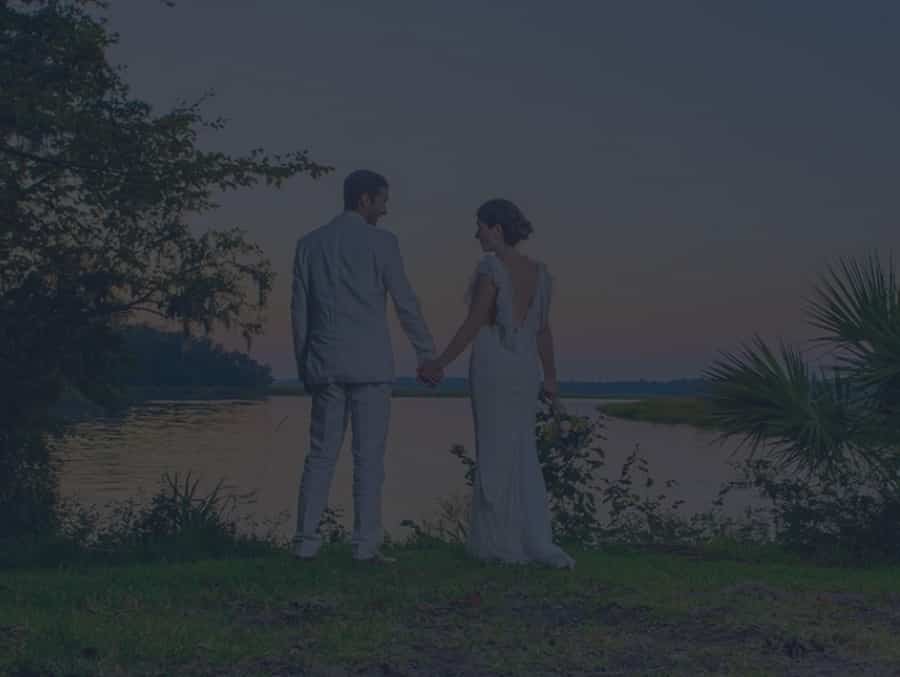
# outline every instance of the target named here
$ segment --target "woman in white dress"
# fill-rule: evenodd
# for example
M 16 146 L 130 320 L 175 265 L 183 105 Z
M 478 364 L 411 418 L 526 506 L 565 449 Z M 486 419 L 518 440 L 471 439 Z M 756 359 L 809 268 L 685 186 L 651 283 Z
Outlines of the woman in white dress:
M 516 205 L 507 200 L 497 199 L 484 203 L 477 212 L 477 237 L 484 251 L 468 290 L 469 313 L 449 345 L 436 359 L 423 364 L 418 373 L 423 380 L 434 383 L 472 341 L 469 375 L 476 442 L 476 470 L 467 550 L 476 558 L 518 563 L 537 562 L 560 568 L 573 568 L 574 560 L 553 543 L 546 489 L 536 450 L 535 426 L 539 395 L 557 406 L 558 396 L 552 333 L 549 320 L 551 281 L 545 265 L 521 254 L 515 247 L 532 233 L 532 226 Z

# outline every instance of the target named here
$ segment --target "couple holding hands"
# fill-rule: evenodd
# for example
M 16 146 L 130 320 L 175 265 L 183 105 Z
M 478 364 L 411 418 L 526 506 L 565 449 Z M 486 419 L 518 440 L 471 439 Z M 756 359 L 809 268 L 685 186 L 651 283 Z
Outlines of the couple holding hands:
M 446 368 L 471 344 L 469 380 L 477 459 L 466 550 L 479 559 L 516 563 L 535 562 L 558 568 L 574 568 L 574 560 L 553 542 L 545 485 L 536 450 L 535 423 L 539 396 L 558 407 L 559 398 L 550 321 L 551 279 L 545 265 L 521 254 L 516 246 L 531 235 L 532 226 L 515 204 L 499 198 L 484 203 L 477 211 L 475 236 L 484 252 L 467 290 L 468 314 L 445 349 L 438 353 L 404 269 L 396 235 L 375 226 L 386 213 L 390 187 L 383 175 L 359 169 L 344 180 L 344 211 L 333 220 L 300 238 L 295 249 L 291 310 L 298 374 L 312 398 L 309 447 L 300 484 L 294 554 L 300 559 L 315 557 L 322 543 L 318 529 L 348 422 L 352 429 L 354 523 L 352 539 L 353 558 L 376 562 L 393 561 L 379 551 L 383 540 L 381 504 L 393 374 L 393 357 L 386 315 L 386 297 L 391 296 L 404 331 L 419 358 L 418 379 L 433 386 L 442 379 Z

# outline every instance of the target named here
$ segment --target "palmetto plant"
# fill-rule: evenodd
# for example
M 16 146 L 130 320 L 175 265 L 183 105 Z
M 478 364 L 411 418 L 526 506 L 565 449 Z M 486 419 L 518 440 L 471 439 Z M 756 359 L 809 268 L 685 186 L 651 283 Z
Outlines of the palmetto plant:
M 876 254 L 862 260 L 840 259 L 821 276 L 806 309 L 811 325 L 826 333 L 812 340 L 813 347 L 823 348 L 827 364 L 817 370 L 810 366 L 805 353 L 781 344 L 777 350 L 771 348 L 757 335 L 736 354 L 726 352 L 706 370 L 713 420 L 725 438 L 737 437 L 750 446 L 751 456 L 765 445 L 768 457 L 783 470 L 831 480 L 872 473 L 883 483 L 881 489 L 900 490 L 900 297 L 891 257 L 885 265 Z

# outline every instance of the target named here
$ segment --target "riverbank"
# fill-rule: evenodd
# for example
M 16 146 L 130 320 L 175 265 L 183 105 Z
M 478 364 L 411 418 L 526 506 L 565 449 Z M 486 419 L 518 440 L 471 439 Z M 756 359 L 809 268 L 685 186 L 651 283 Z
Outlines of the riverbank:
M 395 385 L 392 391 L 392 397 L 464 398 L 469 396 L 469 391 L 467 387 L 460 387 L 448 389 L 433 388 L 423 385 L 416 386 L 402 385 Z M 276 384 L 271 385 L 268 391 L 268 396 L 309 396 L 303 386 L 294 384 Z M 586 400 L 601 399 L 621 399 L 621 395 L 600 395 L 585 393 L 575 393 L 563 391 L 561 395 L 564 399 L 582 399 Z
M 213 401 L 236 400 L 263 400 L 270 395 L 266 387 L 251 388 L 240 386 L 143 386 L 125 388 L 120 394 L 114 406 L 110 410 L 90 400 L 74 388 L 69 387 L 65 388 L 60 398 L 50 410 L 51 415 L 69 421 L 75 422 L 99 418 L 110 414 L 124 411 L 131 407 L 154 401 Z
M 861 569 L 826 568 L 769 553 L 735 559 L 710 551 L 667 553 L 611 547 L 603 552 L 571 550 L 579 562 L 574 572 L 480 564 L 467 558 L 457 545 L 395 547 L 398 563 L 382 567 L 351 562 L 347 546 L 328 546 L 315 561 L 297 562 L 282 552 L 253 557 L 167 564 L 6 571 L 0 589 L 0 672 L 11 675 L 289 675 L 323 676 L 350 675 L 586 675 L 591 674 L 886 675 L 900 672 L 900 647 L 895 638 L 900 617 L 900 567 Z
M 693 396 L 677 396 L 628 394 L 622 395 L 602 395 L 566 392 L 564 388 L 560 395 L 566 400 L 600 400 L 597 409 L 605 415 L 616 418 L 652 423 L 689 425 L 700 428 L 712 429 L 716 426 L 711 419 L 711 408 L 707 400 Z M 425 386 L 411 388 L 402 386 L 394 388 L 393 397 L 426 397 L 449 398 L 469 397 L 468 391 L 460 389 L 443 391 L 430 389 Z M 269 396 L 307 396 L 302 386 L 281 384 L 274 384 L 269 391 Z M 607 403 L 602 400 L 615 400 Z
M 598 409 L 608 416 L 630 420 L 667 424 L 686 424 L 701 428 L 712 429 L 715 425 L 711 418 L 712 409 L 708 401 L 697 397 L 647 397 L 627 402 L 618 402 L 598 405 Z
M 630 394 L 592 394 L 581 392 L 567 392 L 564 388 L 560 396 L 568 400 L 599 400 L 598 410 L 607 416 L 650 423 L 685 424 L 703 428 L 712 428 L 709 418 L 710 408 L 706 401 L 698 397 Z M 123 408 L 153 401 L 263 400 L 269 397 L 308 397 L 302 385 L 277 383 L 265 388 L 253 388 L 222 386 L 131 388 L 124 393 L 121 402 Z M 76 420 L 104 416 L 105 410 L 74 391 L 67 391 L 52 412 L 64 418 Z M 394 386 L 393 398 L 464 398 L 469 396 L 468 389 L 459 387 L 440 389 L 405 384 Z M 603 404 L 603 400 L 613 400 Z

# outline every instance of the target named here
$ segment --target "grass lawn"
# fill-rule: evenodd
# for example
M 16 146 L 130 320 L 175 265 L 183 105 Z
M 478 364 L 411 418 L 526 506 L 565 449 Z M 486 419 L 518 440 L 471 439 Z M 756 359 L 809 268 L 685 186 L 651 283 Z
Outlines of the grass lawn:
M 395 547 L 399 563 L 382 567 L 351 562 L 346 546 L 330 546 L 313 562 L 297 562 L 284 553 L 188 563 L 4 571 L 0 580 L 0 673 L 7 675 L 417 675 L 801 675 L 900 675 L 900 566 L 859 569 L 826 568 L 778 556 L 735 559 L 702 552 L 653 552 L 614 548 L 599 552 L 574 552 L 579 564 L 573 572 L 482 564 L 468 560 L 458 546 Z

